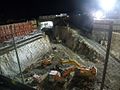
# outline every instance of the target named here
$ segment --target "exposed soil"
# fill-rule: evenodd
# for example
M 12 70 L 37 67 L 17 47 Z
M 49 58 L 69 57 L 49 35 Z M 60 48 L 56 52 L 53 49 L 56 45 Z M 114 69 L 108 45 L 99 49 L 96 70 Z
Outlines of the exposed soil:
M 87 67 L 91 66 L 95 66 L 97 69 L 97 75 L 95 80 L 93 81 L 86 80 L 82 78 L 80 78 L 79 83 L 78 81 L 72 90 L 99 90 L 100 88 L 102 76 L 103 71 L 105 54 L 106 54 L 105 49 L 103 49 L 103 46 L 91 40 L 80 35 L 73 29 L 72 29 L 65 27 L 59 28 L 61 27 L 57 27 L 55 33 L 56 39 L 59 44 L 52 44 L 52 47 L 56 47 L 56 49 L 55 50 L 50 52 L 43 57 L 43 60 L 46 56 L 47 58 L 54 57 L 53 59 L 52 59 L 54 63 L 45 67 L 41 67 L 41 65 L 40 63 L 42 59 L 33 64 L 24 71 L 24 76 L 27 84 L 32 86 L 35 87 L 36 87 L 37 83 L 34 82 L 33 78 L 32 78 L 34 74 L 46 76 L 47 73 L 50 72 L 51 69 L 55 68 L 55 65 L 57 65 L 60 58 L 67 59 L 71 59 L 76 60 L 81 64 Z M 110 56 L 108 65 L 106 77 L 104 90 L 120 90 L 120 63 L 116 61 L 116 60 L 114 57 Z M 61 87 L 60 84 L 56 84 L 52 86 L 52 84 L 47 82 L 47 84 L 44 83 L 45 87 L 47 87 L 47 89 L 43 88 L 46 90 L 50 89 L 48 90 L 62 90 L 67 89 L 63 87 L 63 82 Z M 64 69 L 70 65 L 65 65 L 63 66 L 58 66 L 63 69 Z M 49 85 L 53 87 L 57 89 L 54 89 L 50 87 L 49 87 Z M 72 86 L 70 85 L 68 85 L 68 87 Z M 69 88 L 69 90 L 71 89 Z M 56 87 L 57 86 L 59 87 Z

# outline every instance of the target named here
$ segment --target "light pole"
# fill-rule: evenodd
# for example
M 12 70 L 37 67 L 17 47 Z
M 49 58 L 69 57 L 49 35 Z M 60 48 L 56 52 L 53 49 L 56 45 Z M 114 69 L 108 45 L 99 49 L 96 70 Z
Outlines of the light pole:
M 111 22 L 109 23 L 110 25 L 108 33 L 109 33 L 108 36 L 108 41 L 107 46 L 106 55 L 105 59 L 103 72 L 102 81 L 101 85 L 100 90 L 103 90 L 104 86 L 104 85 L 106 74 L 108 63 L 110 51 L 111 43 L 112 35 L 113 25 L 113 21 L 109 20 L 107 20 Z M 106 17 L 110 16 L 107 14 L 111 14 L 109 13 L 114 9 L 115 3 L 116 5 L 117 0 L 99 0 L 100 5 L 102 9 L 106 12 Z
M 106 74 L 108 63 L 110 51 L 111 44 L 112 34 L 113 27 L 113 23 L 114 22 L 110 21 L 110 25 L 108 33 L 110 33 L 108 35 L 108 39 L 107 48 L 106 55 L 105 59 L 103 72 L 102 81 L 101 85 L 100 90 L 103 90 L 104 86 L 104 85 Z
M 15 50 L 17 60 L 20 73 L 21 79 L 22 82 L 25 83 L 24 80 L 24 75 L 23 77 L 21 66 L 20 61 L 17 50 L 16 43 L 14 37 L 14 30 L 12 29 L 12 25 L 10 28 L 13 41 L 13 45 Z

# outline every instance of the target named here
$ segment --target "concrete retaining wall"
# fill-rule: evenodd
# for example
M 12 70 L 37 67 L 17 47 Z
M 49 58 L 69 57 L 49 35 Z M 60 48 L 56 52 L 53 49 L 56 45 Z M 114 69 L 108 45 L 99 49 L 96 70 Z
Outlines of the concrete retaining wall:
M 28 66 L 42 57 L 42 55 L 43 55 L 50 51 L 50 47 L 51 48 L 49 40 L 47 36 L 44 36 L 44 37 L 33 42 L 23 46 L 17 49 L 20 60 L 21 66 L 23 71 L 27 66 Z M 1 56 L 0 57 L 0 63 L 1 69 L 1 73 L 7 76 L 13 76 L 19 73 L 19 70 L 17 60 L 16 55 L 14 50 L 10 51 Z

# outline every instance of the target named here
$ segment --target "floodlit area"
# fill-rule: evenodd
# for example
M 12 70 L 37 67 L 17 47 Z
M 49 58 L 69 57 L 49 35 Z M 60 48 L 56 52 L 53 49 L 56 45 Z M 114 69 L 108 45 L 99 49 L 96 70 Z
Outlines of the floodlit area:
M 70 3 L 74 5 L 66 9 L 61 13 L 62 11 L 57 14 L 56 9 L 55 14 L 45 15 L 40 12 L 41 16 L 35 14 L 36 18 L 29 19 L 27 18 L 19 21 L 15 20 L 7 20 L 5 24 L 1 21 L 4 14 L 1 13 L 0 18 L 0 90 L 120 90 L 120 11 L 119 0 L 95 0 L 94 3 L 86 3 L 86 0 L 80 2 L 76 0 L 79 4 L 72 1 Z M 44 7 L 49 7 L 46 2 Z M 55 4 L 58 8 L 63 9 L 63 7 L 61 8 Z M 52 9 L 47 11 L 52 11 L 53 7 Z M 40 10 L 34 10 L 38 12 Z M 45 10 L 39 9 L 43 11 Z M 48 14 L 50 13 L 46 11 Z
M 82 24 L 81 24 L 83 16 L 79 15 L 76 15 L 73 17 L 67 15 L 63 16 L 58 16 L 54 15 L 52 16 L 41 16 L 39 20 L 33 20 L 25 22 L 18 23 L 5 25 L 0 26 L 0 70 L 1 76 L 0 78 L 3 85 L 1 90 L 7 90 L 8 86 L 11 90 L 16 90 L 16 88 L 20 88 L 20 90 L 26 88 L 26 90 L 49 90 L 64 90 L 100 90 L 101 86 L 105 90 L 120 90 L 120 84 L 119 86 L 120 80 L 120 49 L 119 45 L 120 37 L 120 30 L 119 23 L 120 25 L 120 20 L 108 19 L 98 19 L 96 20 L 89 18 Z M 100 17 L 103 15 L 100 11 L 95 14 Z M 14 31 L 12 32 L 10 30 L 11 25 Z M 106 66 L 105 61 L 108 60 L 107 64 L 107 68 L 105 69 Z M 73 21 L 74 19 L 78 20 L 77 23 Z M 110 56 L 107 60 L 106 56 Z M 6 84 L 5 82 L 9 83 L 10 85 Z M 113 32 L 110 34 L 111 30 Z M 110 48 L 109 44 L 111 46 L 111 50 Z M 106 73 L 104 77 L 105 70 Z M 12 33 L 14 36 L 11 36 Z M 107 51 L 110 50 L 110 53 Z M 4 87 L 5 84 L 7 87 Z M 89 23 L 93 22 L 93 24 Z M 17 83 L 15 84 L 11 82 Z M 103 82 L 104 79 L 104 84 Z
M 46 22 L 41 22 L 40 25 L 40 29 L 46 28 L 50 28 L 49 29 L 53 27 L 53 22 L 51 21 L 44 21 Z
M 106 11 L 108 11 L 113 10 L 116 4 L 116 1 L 118 0 L 100 0 L 99 2 L 102 9 Z

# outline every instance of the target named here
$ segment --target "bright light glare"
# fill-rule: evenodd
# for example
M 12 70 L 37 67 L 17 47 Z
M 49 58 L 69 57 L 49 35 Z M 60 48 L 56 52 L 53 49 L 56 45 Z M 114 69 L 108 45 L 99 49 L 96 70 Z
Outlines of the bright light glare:
M 114 8 L 116 1 L 117 0 L 100 0 L 100 4 L 103 10 L 108 11 L 112 10 Z
M 94 17 L 97 19 L 101 19 L 105 17 L 103 12 L 101 11 L 96 11 L 98 12 L 94 13 Z
M 41 25 L 40 29 L 47 28 L 52 28 L 53 26 L 53 22 L 51 21 L 44 21 L 46 22 L 41 22 L 40 25 Z

